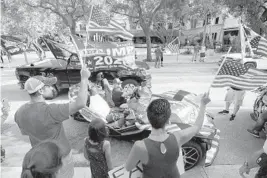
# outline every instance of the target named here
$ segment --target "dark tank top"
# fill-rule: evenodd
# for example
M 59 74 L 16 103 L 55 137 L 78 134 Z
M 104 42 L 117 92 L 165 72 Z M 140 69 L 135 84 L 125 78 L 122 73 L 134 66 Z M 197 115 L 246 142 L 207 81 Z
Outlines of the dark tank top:
M 143 166 L 143 178 L 180 178 L 180 174 L 178 170 L 177 163 L 177 162 L 179 155 L 179 148 L 178 143 L 176 137 L 172 134 L 170 134 L 168 138 L 165 141 L 161 142 L 155 141 L 148 138 L 147 137 L 144 141 L 148 154 L 148 162 L 149 163 L 141 165 Z M 165 154 L 162 154 L 160 148 L 161 143 L 165 143 L 164 144 L 167 150 Z

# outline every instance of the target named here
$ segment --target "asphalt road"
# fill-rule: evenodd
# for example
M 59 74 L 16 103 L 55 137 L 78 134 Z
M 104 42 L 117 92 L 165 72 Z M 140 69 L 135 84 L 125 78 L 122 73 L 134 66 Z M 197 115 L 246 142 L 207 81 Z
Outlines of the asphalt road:
M 264 140 L 262 139 L 257 139 L 248 134 L 246 129 L 251 127 L 254 122 L 250 119 L 249 114 L 252 109 L 252 105 L 256 97 L 255 93 L 247 92 L 244 102 L 244 104 L 234 121 L 230 122 L 229 120 L 229 116 L 221 116 L 216 113 L 224 107 L 224 101 L 225 89 L 210 89 L 210 96 L 212 101 L 208 106 L 208 110 L 215 115 L 215 122 L 217 127 L 221 130 L 220 149 L 213 165 L 238 165 L 242 164 L 243 160 L 254 151 L 258 150 L 262 147 Z M 27 137 L 21 135 L 13 117 L 16 110 L 29 99 L 26 92 L 19 89 L 16 78 L 14 74 L 14 69 L 3 68 L 5 69 L 1 69 L 1 93 L 2 97 L 8 98 L 11 104 L 11 111 L 8 119 L 2 128 L 2 132 L 1 139 L 3 147 L 6 149 L 6 160 L 1 166 L 21 166 L 22 161 L 25 154 L 30 148 L 29 141 Z M 218 67 L 216 64 L 166 64 L 164 68 L 158 69 L 151 68 L 150 72 L 152 75 L 152 91 L 155 93 L 159 93 L 170 90 L 181 89 L 200 94 L 208 90 Z M 79 122 L 70 119 L 64 122 L 64 127 L 73 149 L 76 166 L 86 166 L 87 163 L 83 157 L 82 151 L 83 145 L 83 140 L 87 135 L 87 124 Z M 126 160 L 132 144 L 131 142 L 127 142 L 111 139 L 112 153 L 112 160 L 116 167 L 117 166 L 123 164 Z M 62 102 L 67 101 L 67 94 L 63 94 L 51 102 Z

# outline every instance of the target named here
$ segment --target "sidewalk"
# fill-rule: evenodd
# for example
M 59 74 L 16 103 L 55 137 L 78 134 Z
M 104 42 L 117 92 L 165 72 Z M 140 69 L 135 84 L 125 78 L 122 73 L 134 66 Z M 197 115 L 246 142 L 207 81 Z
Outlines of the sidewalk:
M 192 63 L 192 55 L 175 54 L 171 54 L 167 55 L 164 54 L 164 64 L 173 64 L 182 63 L 187 64 Z M 217 63 L 220 59 L 223 54 L 219 53 L 215 53 L 212 55 L 207 55 L 205 60 L 204 64 L 207 63 Z M 138 61 L 144 61 L 142 60 L 146 59 L 146 54 L 142 54 L 144 55 L 138 55 L 137 58 Z M 196 63 L 194 64 L 203 64 L 203 62 L 198 62 L 199 58 L 198 58 Z M 154 61 L 155 59 L 155 55 L 152 54 L 152 60 Z M 147 62 L 149 64 L 153 64 L 154 66 L 154 62 Z
M 239 174 L 239 169 L 242 165 L 215 165 L 217 166 L 212 166 L 204 168 L 199 167 L 193 168 L 193 169 L 186 172 L 180 177 L 183 178 L 237 178 L 241 177 Z M 21 167 L 1 167 L 1 176 L 4 178 L 19 178 L 21 173 Z M 89 167 L 75 167 L 74 178 L 90 178 L 91 176 L 91 172 Z M 255 175 L 257 171 L 257 169 L 252 169 L 249 176 L 245 174 L 245 178 L 254 178 Z

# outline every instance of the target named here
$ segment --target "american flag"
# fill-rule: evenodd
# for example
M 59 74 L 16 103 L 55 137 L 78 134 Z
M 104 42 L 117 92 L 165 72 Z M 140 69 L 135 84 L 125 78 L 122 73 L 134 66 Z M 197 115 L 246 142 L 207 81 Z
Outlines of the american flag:
M 252 90 L 263 85 L 267 83 L 267 73 L 264 72 L 256 69 L 253 69 L 245 67 L 242 63 L 234 61 L 226 60 L 222 65 L 220 69 L 211 86 L 212 87 L 216 88 L 225 87 L 232 87 L 237 88 L 243 90 Z
M 267 40 L 261 36 L 260 35 L 256 35 L 258 36 L 253 37 L 251 41 L 250 42 L 251 46 L 253 50 L 254 54 L 259 55 L 263 57 L 267 58 Z
M 90 20 L 88 25 L 89 29 L 86 30 L 89 32 L 101 32 L 112 35 L 115 35 L 124 39 L 131 40 L 132 40 L 133 36 L 133 34 L 132 34 L 123 27 L 120 24 L 113 20 L 111 18 L 108 14 L 101 10 L 101 8 L 97 6 L 93 6 L 93 7 Z
M 179 41 L 178 37 L 176 38 L 171 42 L 167 45 L 168 49 L 173 53 L 178 53 L 179 51 L 179 43 L 180 45 Z

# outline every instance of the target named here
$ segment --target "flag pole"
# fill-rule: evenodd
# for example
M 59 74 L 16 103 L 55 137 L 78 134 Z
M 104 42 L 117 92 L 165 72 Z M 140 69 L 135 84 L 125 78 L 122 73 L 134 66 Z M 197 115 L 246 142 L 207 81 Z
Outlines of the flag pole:
M 208 93 L 210 93 L 211 86 L 214 81 L 216 77 L 219 73 L 223 65 L 227 59 L 228 56 L 232 48 L 232 46 L 231 46 L 228 51 L 220 66 L 216 73 L 214 78 L 211 83 L 210 87 L 208 89 Z
M 91 17 L 92 17 L 92 13 L 94 6 L 92 5 L 90 12 L 90 14 L 86 28 L 86 46 L 85 50 L 87 49 L 89 34 L 89 33 L 87 29 L 89 29 Z
M 245 39 L 244 30 L 242 24 L 242 17 L 240 17 L 240 22 L 239 20 L 240 25 L 239 26 L 240 36 L 241 46 L 241 50 L 242 62 L 243 62 L 245 55 L 245 46 L 246 48 L 245 43 Z

